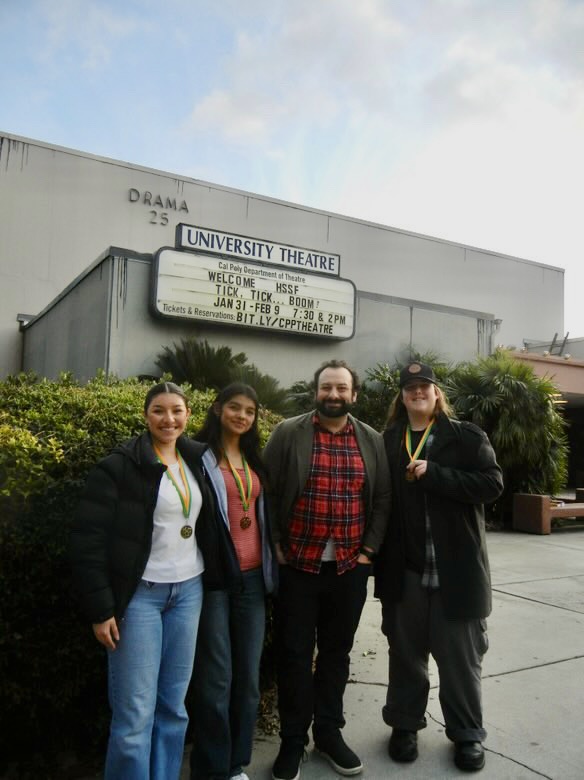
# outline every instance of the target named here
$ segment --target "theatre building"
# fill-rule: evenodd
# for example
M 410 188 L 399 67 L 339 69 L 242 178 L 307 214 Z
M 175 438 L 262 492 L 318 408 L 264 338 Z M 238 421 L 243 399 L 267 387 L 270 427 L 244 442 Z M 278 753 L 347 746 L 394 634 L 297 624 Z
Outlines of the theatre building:
M 361 371 L 393 359 L 405 349 L 432 350 L 452 362 L 489 354 L 498 343 L 526 350 L 563 335 L 564 271 L 560 268 L 270 198 L 260 195 L 6 134 L 0 136 L 0 376 L 28 369 L 52 378 L 65 369 L 84 381 L 101 369 L 118 376 L 157 375 L 155 360 L 163 348 L 191 335 L 243 352 L 261 371 L 277 378 L 283 386 L 310 378 L 316 366 L 328 358 L 345 359 Z M 570 404 L 580 404 L 579 393 L 571 393 Z M 584 359 L 582 341 L 573 344 Z

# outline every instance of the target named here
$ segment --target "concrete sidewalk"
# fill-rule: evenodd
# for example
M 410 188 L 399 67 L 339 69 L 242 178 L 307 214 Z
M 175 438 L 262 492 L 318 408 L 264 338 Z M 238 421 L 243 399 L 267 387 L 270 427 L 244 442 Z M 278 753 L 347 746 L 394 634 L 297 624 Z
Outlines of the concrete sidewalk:
M 527 780 L 540 777 L 556 780 L 582 780 L 584 776 L 584 531 L 556 530 L 549 537 L 505 532 L 491 532 L 487 535 L 494 591 L 494 610 L 489 622 L 490 648 L 483 665 L 483 689 L 487 760 L 484 770 L 475 774 L 483 780 Z M 387 644 L 380 630 L 380 605 L 372 596 L 367 600 L 352 655 L 351 682 L 344 697 L 347 723 L 343 734 L 364 763 L 363 778 L 376 779 L 391 777 L 413 780 L 468 777 L 452 764 L 452 745 L 445 737 L 437 687 L 437 672 L 432 669 L 432 686 L 427 714 L 428 726 L 419 736 L 420 757 L 411 765 L 396 764 L 388 758 L 386 750 L 390 729 L 382 722 L 380 711 L 384 702 L 387 679 Z M 246 770 L 251 780 L 268 780 L 278 748 L 278 738 L 257 736 L 252 763 Z M 339 777 L 317 753 L 308 748 L 308 761 L 302 765 L 301 780 L 318 780 Z M 188 778 L 185 761 L 184 780 Z

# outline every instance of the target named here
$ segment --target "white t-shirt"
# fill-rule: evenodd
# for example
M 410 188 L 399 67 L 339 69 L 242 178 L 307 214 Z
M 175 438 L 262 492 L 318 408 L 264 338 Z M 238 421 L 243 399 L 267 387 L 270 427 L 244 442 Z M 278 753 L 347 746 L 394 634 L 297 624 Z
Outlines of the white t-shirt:
M 196 521 L 202 505 L 202 496 L 198 485 L 190 469 L 184 463 L 184 469 L 191 493 L 191 506 L 188 518 L 184 517 L 181 501 L 178 492 L 166 473 L 162 477 L 153 519 L 153 531 L 151 552 L 142 578 L 151 582 L 166 583 L 181 582 L 201 574 L 204 570 L 204 562 L 201 552 L 198 548 L 194 531 Z M 179 486 L 183 487 L 178 463 L 168 466 Z M 186 539 L 181 535 L 181 530 L 186 524 L 193 529 L 192 535 Z

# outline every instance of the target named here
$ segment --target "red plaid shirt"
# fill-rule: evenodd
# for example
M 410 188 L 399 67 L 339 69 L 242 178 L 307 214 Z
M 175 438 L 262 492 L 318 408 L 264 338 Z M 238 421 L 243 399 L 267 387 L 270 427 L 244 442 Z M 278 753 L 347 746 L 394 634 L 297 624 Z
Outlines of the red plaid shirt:
M 320 571 L 322 554 L 330 537 L 334 541 L 336 553 L 337 573 L 341 574 L 356 565 L 365 525 L 365 504 L 363 496 L 366 474 L 363 460 L 359 450 L 353 426 L 350 422 L 339 432 L 333 433 L 321 426 L 317 414 L 313 419 L 315 430 L 311 465 L 308 479 L 302 494 L 296 502 L 289 527 L 288 546 L 285 559 L 294 567 L 307 572 L 316 573 Z

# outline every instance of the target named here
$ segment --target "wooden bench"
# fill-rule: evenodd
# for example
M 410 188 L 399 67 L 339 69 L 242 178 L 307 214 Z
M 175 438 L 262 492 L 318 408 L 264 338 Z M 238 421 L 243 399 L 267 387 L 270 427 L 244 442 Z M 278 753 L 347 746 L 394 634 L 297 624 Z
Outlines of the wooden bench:
M 576 494 L 577 502 L 564 501 L 559 504 L 549 496 L 520 493 L 513 494 L 513 529 L 529 533 L 540 534 L 550 534 L 552 518 L 569 518 L 584 517 L 584 489 L 577 489 Z

